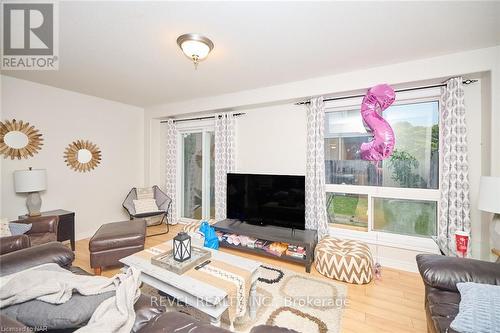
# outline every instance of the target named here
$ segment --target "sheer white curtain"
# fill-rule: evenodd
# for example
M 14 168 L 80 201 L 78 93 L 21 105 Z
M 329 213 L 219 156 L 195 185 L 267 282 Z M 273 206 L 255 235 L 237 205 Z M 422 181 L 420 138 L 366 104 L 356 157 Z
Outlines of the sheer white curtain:
M 172 199 L 170 210 L 168 214 L 168 223 L 173 224 L 177 224 L 178 220 L 177 211 L 176 200 L 177 192 L 176 194 L 177 171 L 177 149 L 178 131 L 175 123 L 171 118 L 166 124 L 166 182 L 165 191 L 168 196 Z
M 306 229 L 310 229 L 317 230 L 319 239 L 328 235 L 328 226 L 326 210 L 325 176 L 324 145 L 324 123 L 325 113 L 323 99 L 321 96 L 310 100 L 307 111 L 307 130 L 306 173 L 305 177 L 306 185 L 306 195 L 305 202 L 306 206 L 305 215 Z
M 218 221 L 226 218 L 226 202 L 227 180 L 227 173 L 234 171 L 235 165 L 235 123 L 233 113 L 221 113 L 215 115 L 215 219 Z
M 441 181 L 440 188 L 441 192 L 438 234 L 438 243 L 445 252 L 452 254 L 456 254 L 456 248 L 454 235 L 456 230 L 461 230 L 470 233 L 471 226 L 470 213 L 469 187 L 467 148 L 467 129 L 465 115 L 464 93 L 462 76 L 448 80 L 446 86 L 442 88 L 442 92 L 440 104 L 440 132 L 441 154 Z M 469 252 L 471 247 L 469 242 Z

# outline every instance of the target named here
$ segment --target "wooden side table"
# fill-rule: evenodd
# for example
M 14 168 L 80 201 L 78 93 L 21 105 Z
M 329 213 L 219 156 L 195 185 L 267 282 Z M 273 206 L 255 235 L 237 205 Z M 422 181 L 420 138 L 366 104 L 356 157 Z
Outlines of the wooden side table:
M 58 216 L 59 220 L 57 234 L 57 241 L 63 242 L 69 240 L 71 245 L 71 248 L 74 252 L 75 248 L 75 212 L 68 211 L 61 209 L 56 210 L 48 211 L 40 213 L 43 216 Z M 25 219 L 29 217 L 27 215 L 19 216 L 19 219 Z

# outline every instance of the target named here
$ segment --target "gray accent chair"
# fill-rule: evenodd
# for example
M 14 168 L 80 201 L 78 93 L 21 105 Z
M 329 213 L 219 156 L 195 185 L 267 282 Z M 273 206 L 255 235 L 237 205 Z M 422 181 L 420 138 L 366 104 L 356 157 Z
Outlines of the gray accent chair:
M 165 222 L 166 226 L 166 231 L 150 235 L 147 235 L 147 237 L 155 236 L 165 234 L 169 232 L 169 226 L 168 215 L 171 209 L 172 199 L 166 194 L 156 185 L 152 186 L 155 201 L 159 210 L 155 212 L 150 212 L 137 214 L 134 205 L 133 200 L 137 200 L 137 188 L 132 188 L 125 199 L 122 205 L 127 211 L 131 220 L 136 219 L 143 219 L 148 217 L 161 216 L 160 224 Z

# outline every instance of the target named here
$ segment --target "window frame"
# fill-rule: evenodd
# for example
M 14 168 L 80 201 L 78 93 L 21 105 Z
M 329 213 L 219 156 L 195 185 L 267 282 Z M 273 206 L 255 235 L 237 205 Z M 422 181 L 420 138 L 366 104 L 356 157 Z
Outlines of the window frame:
M 363 231 L 341 226 L 337 227 L 329 223 L 329 229 L 331 234 L 337 237 L 342 237 L 364 241 L 373 244 L 407 249 L 417 251 L 436 252 L 437 254 L 438 249 L 432 237 L 413 236 L 374 230 L 374 198 L 389 198 L 428 201 L 437 203 L 436 233 L 439 234 L 439 223 L 438 219 L 440 215 L 439 199 L 440 195 L 441 174 L 439 171 L 438 189 L 401 188 L 395 187 L 371 186 L 365 185 L 325 184 L 325 195 L 330 192 L 336 193 L 357 194 L 363 194 L 368 196 L 368 223 L 367 230 Z M 440 98 L 441 92 L 439 88 L 432 88 L 413 91 L 403 92 L 397 93 L 397 99 L 392 105 L 398 105 L 436 101 L 440 102 Z M 325 113 L 344 111 L 354 109 L 358 110 L 363 98 L 351 98 L 335 101 L 325 102 Z M 442 148 L 440 144 L 438 152 L 440 164 L 441 158 Z
M 183 155 L 184 149 L 183 135 L 187 134 L 198 133 L 202 134 L 202 204 L 202 219 L 207 220 L 211 219 L 210 214 L 210 143 L 208 139 L 211 133 L 215 133 L 215 124 L 213 119 L 205 119 L 203 120 L 198 120 L 182 122 L 177 123 L 177 129 L 178 133 L 177 140 L 177 172 L 176 189 L 177 203 L 176 207 L 178 219 L 181 223 L 190 223 L 199 220 L 183 216 L 184 200 L 184 177 L 183 173 L 184 169 L 184 162 Z

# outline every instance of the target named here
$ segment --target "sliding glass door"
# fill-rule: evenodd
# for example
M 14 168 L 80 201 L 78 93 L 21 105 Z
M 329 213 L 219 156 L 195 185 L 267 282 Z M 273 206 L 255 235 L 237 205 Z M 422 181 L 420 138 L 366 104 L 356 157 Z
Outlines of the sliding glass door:
M 207 127 L 188 129 L 181 131 L 180 145 L 181 149 L 181 155 L 179 160 L 181 173 L 181 179 L 180 198 L 181 196 L 180 215 L 182 218 L 199 220 L 204 219 L 210 219 L 215 217 L 214 180 L 214 137 L 213 126 L 207 126 Z

